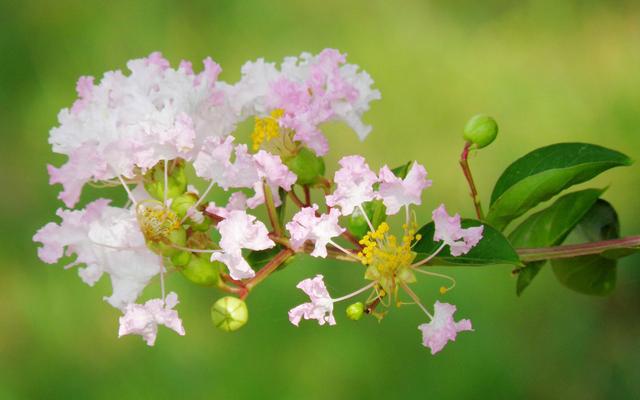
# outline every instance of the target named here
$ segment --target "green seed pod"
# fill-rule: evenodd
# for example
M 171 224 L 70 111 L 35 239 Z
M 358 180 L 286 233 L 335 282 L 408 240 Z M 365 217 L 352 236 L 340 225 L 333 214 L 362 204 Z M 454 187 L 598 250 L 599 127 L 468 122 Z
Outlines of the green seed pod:
M 177 267 L 181 267 L 186 265 L 190 262 L 191 258 L 191 253 L 186 251 L 182 251 L 175 254 L 170 257 L 170 260 L 173 265 Z
M 366 219 L 359 208 L 356 208 L 352 214 L 349 217 L 347 224 L 347 228 L 350 233 L 359 238 L 361 238 L 368 233 L 370 229 Z M 364 203 L 363 204 L 363 208 L 375 229 L 383 222 L 386 220 L 386 208 L 380 199 Z
M 211 262 L 208 255 L 200 256 L 192 255 L 189 262 L 183 268 L 179 269 L 183 276 L 193 283 L 203 286 L 214 286 L 220 281 L 220 273 L 222 269 L 222 264 L 218 262 Z
M 324 176 L 325 170 L 324 160 L 307 148 L 303 147 L 299 151 L 297 155 L 285 161 L 285 163 L 290 170 L 297 175 L 297 183 L 301 185 L 308 185 L 316 183 L 320 177 Z
M 464 139 L 474 144 L 479 149 L 487 146 L 493 142 L 496 138 L 499 130 L 497 123 L 492 117 L 480 114 L 471 118 L 466 125 L 464 129 Z
M 364 313 L 364 304 L 361 302 L 357 302 L 347 307 L 346 312 L 347 317 L 352 320 L 356 321 L 362 318 L 362 317 Z
M 146 190 L 151 196 L 157 200 L 163 201 L 165 195 L 164 190 L 164 162 L 161 161 L 148 171 L 144 177 L 144 186 Z M 183 163 L 178 163 L 171 171 L 167 178 L 168 185 L 167 196 L 169 198 L 175 198 L 186 192 L 188 181 L 185 173 L 185 169 Z
M 211 308 L 211 316 L 213 324 L 218 328 L 224 331 L 229 332 L 236 331 L 246 324 L 248 320 L 248 310 L 245 302 L 237 298 L 229 296 L 226 296 L 216 301 Z

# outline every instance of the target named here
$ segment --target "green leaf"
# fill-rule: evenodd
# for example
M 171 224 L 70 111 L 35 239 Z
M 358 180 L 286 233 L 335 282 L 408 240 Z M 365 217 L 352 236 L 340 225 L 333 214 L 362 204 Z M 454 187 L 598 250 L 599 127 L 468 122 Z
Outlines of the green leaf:
M 524 221 L 508 236 L 512 245 L 517 248 L 557 246 L 562 243 L 568 235 L 588 212 L 604 191 L 599 189 L 587 189 L 562 196 L 549 207 L 530 216 Z M 546 261 L 528 263 L 518 274 L 516 289 L 518 297 L 525 290 L 537 275 Z
M 516 292 L 517 296 L 520 296 L 526 288 L 530 285 L 533 280 L 538 274 L 541 269 L 546 263 L 546 261 L 539 261 L 526 264 L 526 266 L 518 271 L 516 286 Z
M 486 220 L 502 231 L 511 221 L 542 202 L 547 200 L 569 187 L 589 180 L 611 168 L 630 165 L 632 162 L 630 158 L 619 152 L 595 145 L 582 143 L 560 143 L 538 149 L 517 160 L 506 169 L 496 183 L 491 198 L 491 206 Z
M 442 250 L 439 255 L 431 261 L 431 265 L 445 265 L 478 266 L 506 264 L 521 266 L 522 264 L 516 252 L 507 239 L 497 230 L 489 225 L 473 219 L 462 219 L 462 227 L 466 228 L 484 225 L 483 239 L 470 252 L 463 256 L 455 257 L 451 255 L 448 247 Z M 418 232 L 422 237 L 414 246 L 413 249 L 418 255 L 418 259 L 423 259 L 434 253 L 440 246 L 441 242 L 434 242 L 433 238 L 435 231 L 435 224 L 432 222 L 423 226 Z
M 409 169 L 413 163 L 413 161 L 412 161 L 407 162 L 407 163 L 395 168 L 391 169 L 394 175 L 401 179 L 404 179 L 408 173 Z
M 278 253 L 285 248 L 279 244 L 271 248 L 263 250 L 257 250 L 251 251 L 246 255 L 245 259 L 253 269 L 257 271 L 262 268 L 278 254 Z M 276 270 L 279 270 L 287 266 L 296 256 L 292 256 L 287 259 L 283 264 L 279 266 Z
M 557 279 L 565 286 L 571 289 L 584 294 L 604 296 L 612 292 L 615 287 L 617 271 L 617 261 L 600 255 L 591 255 L 564 259 L 556 259 L 551 261 L 553 271 Z M 567 239 L 567 243 L 574 244 L 619 238 L 619 222 L 617 214 L 612 206 L 607 202 L 601 199 L 596 202 Z

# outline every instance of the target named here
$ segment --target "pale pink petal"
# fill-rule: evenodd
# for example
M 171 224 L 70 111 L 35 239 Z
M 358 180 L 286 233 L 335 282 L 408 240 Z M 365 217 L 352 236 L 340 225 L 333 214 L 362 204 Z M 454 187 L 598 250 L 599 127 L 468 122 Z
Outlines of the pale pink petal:
M 334 181 L 337 185 L 337 188 L 332 195 L 326 197 L 327 204 L 332 207 L 339 206 L 343 215 L 349 215 L 353 213 L 355 207 L 365 202 L 373 200 L 375 196 L 373 185 L 378 182 L 378 178 L 375 173 L 371 170 L 363 157 L 356 155 L 343 157 L 339 162 L 342 167 L 334 174 Z
M 300 305 L 290 310 L 288 314 L 291 323 L 297 326 L 302 318 L 307 320 L 314 319 L 318 321 L 319 325 L 323 325 L 327 323 L 334 326 L 336 323 L 333 313 L 333 301 L 330 296 L 323 281 L 323 275 L 317 275 L 316 277 L 303 280 L 296 286 L 305 292 L 310 298 L 311 302 Z
M 173 309 L 178 303 L 177 294 L 172 292 L 167 295 L 165 302 L 161 299 L 153 299 L 148 301 L 143 305 L 134 303 L 127 305 L 124 316 L 120 317 L 119 337 L 126 335 L 140 335 L 149 346 L 153 346 L 156 340 L 158 325 L 163 325 L 173 330 L 181 336 L 185 336 L 185 331 L 178 313 Z
M 249 215 L 244 211 L 240 211 L 234 210 L 229 212 L 226 218 L 218 223 L 217 227 L 221 235 L 220 246 L 222 250 L 212 254 L 212 260 L 218 260 L 226 264 L 230 271 L 230 275 L 235 279 L 242 279 L 253 276 L 254 272 L 242 256 L 241 249 L 262 250 L 275 246 L 275 243 L 269 238 L 266 226 L 261 222 L 256 220 L 254 216 Z
M 434 314 L 431 322 L 423 324 L 418 327 L 422 332 L 423 338 L 423 345 L 431 349 L 432 355 L 442 350 L 447 343 L 455 340 L 458 332 L 465 331 L 473 331 L 471 321 L 466 319 L 457 322 L 452 318 L 457 308 L 453 305 L 436 301 L 434 308 Z
M 461 226 L 461 219 L 459 213 L 454 216 L 449 216 L 444 205 L 442 205 L 435 210 L 432 215 L 435 226 L 434 241 L 442 241 L 449 246 L 451 255 L 456 257 L 468 253 L 471 249 L 477 245 L 482 238 L 484 227 L 482 226 L 463 229 Z
M 332 209 L 329 214 L 324 214 L 316 216 L 318 206 L 314 204 L 313 207 L 306 207 L 301 209 L 286 226 L 291 236 L 291 244 L 294 249 L 299 249 L 306 241 L 310 241 L 316 244 L 310 256 L 326 258 L 327 254 L 326 246 L 331 240 L 331 239 L 340 235 L 346 230 L 339 225 L 340 212 L 336 209 Z
M 432 182 L 426 178 L 427 173 L 424 167 L 418 163 L 414 163 L 404 179 L 398 178 L 386 165 L 382 167 L 379 174 L 380 180 L 380 186 L 378 192 L 378 197 L 382 199 L 386 207 L 386 213 L 389 215 L 395 215 L 402 207 L 410 205 L 420 205 L 422 192 L 426 188 L 430 187 Z

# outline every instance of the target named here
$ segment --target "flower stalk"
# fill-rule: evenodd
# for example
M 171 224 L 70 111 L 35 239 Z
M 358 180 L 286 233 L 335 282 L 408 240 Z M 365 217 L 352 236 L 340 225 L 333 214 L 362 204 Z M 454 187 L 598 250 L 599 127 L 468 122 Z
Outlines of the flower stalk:
M 482 207 L 481 202 L 469 164 L 468 159 L 470 151 L 472 144 L 471 142 L 466 142 L 459 162 L 463 171 L 466 180 L 470 189 L 470 194 L 473 201 L 476 214 L 479 220 L 484 220 L 484 215 Z

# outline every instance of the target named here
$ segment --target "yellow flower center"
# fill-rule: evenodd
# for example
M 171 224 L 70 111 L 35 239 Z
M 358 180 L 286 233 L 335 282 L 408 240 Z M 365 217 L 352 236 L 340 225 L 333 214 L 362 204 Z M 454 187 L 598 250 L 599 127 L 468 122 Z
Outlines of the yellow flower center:
M 262 144 L 280 136 L 279 119 L 284 115 L 284 110 L 280 109 L 277 109 L 271 112 L 270 116 L 262 118 L 256 117 L 255 119 L 254 130 L 251 135 L 252 143 L 252 147 L 254 151 L 258 150 Z
M 417 254 L 411 251 L 411 245 L 416 240 L 420 240 L 421 235 L 416 234 L 417 225 L 413 222 L 411 226 L 403 225 L 403 235 L 400 242 L 395 235 L 389 233 L 390 227 L 386 222 L 382 222 L 374 232 L 370 232 L 359 241 L 364 247 L 358 256 L 363 264 L 369 267 L 373 267 L 383 276 L 389 278 L 395 277 L 400 270 L 411 265 Z
M 152 241 L 162 241 L 167 238 L 174 231 L 180 228 L 180 219 L 175 212 L 164 206 L 160 203 L 152 200 L 138 203 L 136 211 L 138 221 L 142 232 L 146 239 Z

